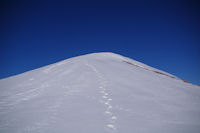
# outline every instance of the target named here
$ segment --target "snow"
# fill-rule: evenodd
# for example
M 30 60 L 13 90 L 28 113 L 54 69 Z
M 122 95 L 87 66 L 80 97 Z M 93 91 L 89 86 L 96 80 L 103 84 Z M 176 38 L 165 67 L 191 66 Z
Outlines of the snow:
M 15 76 L 0 80 L 0 133 L 67 133 L 65 132 L 74 133 L 142 133 L 200 133 L 200 86 L 189 84 L 170 74 L 151 67 L 139 62 L 117 54 L 107 52 L 105 53 L 95 53 L 72 58 Z

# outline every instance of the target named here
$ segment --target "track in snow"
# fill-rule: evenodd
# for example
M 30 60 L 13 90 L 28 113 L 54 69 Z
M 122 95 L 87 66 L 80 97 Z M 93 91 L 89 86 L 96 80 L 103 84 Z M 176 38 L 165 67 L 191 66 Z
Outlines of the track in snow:
M 100 101 L 103 105 L 104 103 L 105 109 L 104 113 L 107 118 L 107 125 L 105 126 L 108 130 L 113 131 L 117 131 L 117 128 L 115 124 L 117 120 L 117 115 L 116 117 L 112 111 L 113 109 L 112 100 L 113 100 L 110 95 L 107 89 L 107 82 L 104 76 L 99 72 L 95 66 L 90 64 L 87 62 L 86 61 L 85 65 L 92 69 L 92 71 L 94 71 L 98 77 L 100 86 L 99 87 L 99 92 L 101 96 L 102 99 Z

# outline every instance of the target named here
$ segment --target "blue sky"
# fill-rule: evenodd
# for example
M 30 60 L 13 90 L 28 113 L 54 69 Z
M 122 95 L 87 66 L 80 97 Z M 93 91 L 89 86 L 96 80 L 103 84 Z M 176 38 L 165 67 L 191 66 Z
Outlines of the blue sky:
M 0 27 L 0 78 L 3 78 L 47 65 L 68 58 L 89 53 L 108 51 L 124 55 L 149 65 L 168 72 L 193 83 L 200 84 L 200 64 L 199 60 L 200 54 L 200 42 L 199 38 L 200 34 L 200 15 L 199 2 L 192 0 L 172 0 L 160 0 L 116 1 L 109 1 L 111 0 L 101 1 L 94 0 L 88 1 L 61 1 L 57 0 L 53 1 L 35 0 L 33 1 L 29 0 L 9 1 L 5 0 L 1 2 Z

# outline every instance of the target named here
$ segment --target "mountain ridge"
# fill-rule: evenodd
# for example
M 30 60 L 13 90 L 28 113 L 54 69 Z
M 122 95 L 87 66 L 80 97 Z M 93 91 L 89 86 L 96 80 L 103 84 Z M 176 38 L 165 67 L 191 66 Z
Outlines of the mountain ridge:
M 25 72 L 15 75 L 11 76 L 1 79 L 0 80 L 3 80 L 8 78 L 17 76 L 28 72 L 40 69 L 47 67 L 51 67 L 50 66 L 58 63 L 58 64 L 62 62 L 64 62 L 75 59 L 79 58 L 77 59 L 83 58 L 92 57 L 96 58 L 95 57 L 99 58 L 97 57 L 105 56 L 110 57 L 107 59 L 113 59 L 111 58 L 115 59 L 113 58 L 120 60 L 129 64 L 135 65 L 135 66 L 143 68 L 147 70 L 158 72 L 165 74 L 174 78 L 178 79 L 182 80 L 181 79 L 171 74 L 161 70 L 155 68 L 145 64 L 132 59 L 121 55 L 119 54 L 114 53 L 110 52 L 100 52 L 96 53 L 92 53 L 78 56 L 74 57 L 72 57 L 59 61 L 56 62 L 51 64 L 47 65 L 31 70 L 29 70 Z
M 72 58 L 59 62 L 2 80 L 0 80 L 0 132 L 8 133 L 12 132 L 19 133 L 52 133 L 79 132 L 123 133 L 130 133 L 134 132 L 141 133 L 147 133 L 151 132 L 156 133 L 189 133 L 199 133 L 200 128 L 200 87 L 186 83 L 174 76 L 131 59 L 117 54 L 109 53 L 95 53 Z

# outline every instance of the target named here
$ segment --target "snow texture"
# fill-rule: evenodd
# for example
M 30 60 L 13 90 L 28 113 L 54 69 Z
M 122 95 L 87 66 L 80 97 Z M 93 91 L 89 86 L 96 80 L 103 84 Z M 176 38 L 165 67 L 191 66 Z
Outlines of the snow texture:
M 170 74 L 151 67 L 144 64 L 117 54 L 109 53 L 95 53 L 69 59 L 15 76 L 0 80 L 0 133 L 200 133 L 200 86 L 190 84 L 184 82 L 180 79 Z

